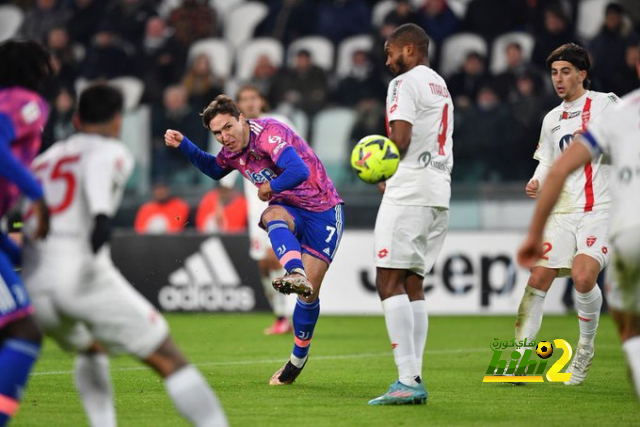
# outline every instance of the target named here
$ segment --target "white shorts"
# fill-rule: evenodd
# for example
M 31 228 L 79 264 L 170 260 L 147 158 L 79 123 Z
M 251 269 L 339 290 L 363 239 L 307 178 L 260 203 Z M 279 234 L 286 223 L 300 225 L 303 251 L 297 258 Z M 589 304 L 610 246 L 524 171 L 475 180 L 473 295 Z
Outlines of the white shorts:
M 608 239 L 609 211 L 594 211 L 596 212 L 561 214 L 552 214 L 547 221 L 544 234 L 543 258 L 535 265 L 559 270 L 559 277 L 570 276 L 573 262 L 576 255 L 581 254 L 587 255 L 599 262 L 601 270 L 605 268 L 609 261 L 610 244 Z
M 611 308 L 629 314 L 640 316 L 640 228 L 636 227 L 617 234 L 611 241 L 613 248 L 613 268 L 608 269 L 608 277 L 606 289 L 607 300 Z
M 378 211 L 374 233 L 375 245 L 375 266 L 384 268 L 407 269 L 424 277 L 431 270 L 442 247 L 447 232 L 449 220 L 449 210 L 445 208 L 421 206 L 405 206 L 382 203 Z
M 169 333 L 166 321 L 152 305 L 130 285 L 117 269 L 112 265 L 110 260 L 102 258 L 99 263 L 86 258 L 82 263 L 76 258 L 47 257 L 43 262 L 32 265 L 25 264 L 24 279 L 34 307 L 34 317 L 45 333 L 55 339 L 62 348 L 69 351 L 85 351 L 94 340 L 102 343 L 112 354 L 127 353 L 145 359 L 155 352 L 168 337 Z M 100 255 L 109 255 L 105 251 Z

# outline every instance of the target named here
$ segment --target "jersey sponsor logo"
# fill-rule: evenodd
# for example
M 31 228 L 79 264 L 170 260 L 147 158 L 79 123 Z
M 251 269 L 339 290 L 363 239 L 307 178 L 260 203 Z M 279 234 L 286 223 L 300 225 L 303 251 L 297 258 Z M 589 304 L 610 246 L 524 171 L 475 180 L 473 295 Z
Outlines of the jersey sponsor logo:
M 25 123 L 30 124 L 34 123 L 41 115 L 41 111 L 39 106 L 36 101 L 31 101 L 23 106 L 20 112 L 21 116 Z
M 389 111 L 390 113 L 394 113 L 397 109 L 398 106 L 397 103 L 394 103 L 391 107 Z
M 257 172 L 254 172 L 247 170 L 247 175 L 251 181 L 255 184 L 261 184 L 266 182 L 271 181 L 277 177 L 277 174 L 270 169 L 268 167 Z
M 393 82 L 391 98 L 391 102 L 393 103 L 397 102 L 397 101 L 399 97 L 399 91 L 402 81 L 403 80 L 399 79 Z
M 606 96 L 614 103 L 619 103 L 617 102 L 621 99 L 614 94 L 610 94 Z
M 559 141 L 558 143 L 560 151 L 563 152 L 571 143 L 574 137 L 572 134 L 567 134 L 563 136 L 562 136 Z
M 561 126 L 559 125 L 555 127 L 551 130 L 551 132 L 552 134 L 561 129 Z
M 581 111 L 576 111 L 570 112 L 564 111 L 561 115 L 560 120 L 566 120 L 571 119 L 577 117 L 581 114 Z
M 188 311 L 250 311 L 255 307 L 256 299 L 252 288 L 241 283 L 240 277 L 220 239 L 215 236 L 204 241 L 197 252 L 185 258 L 184 266 L 169 274 L 168 278 L 169 284 L 161 288 L 158 295 L 158 301 L 161 308 L 167 311 L 183 310 Z
M 389 251 L 385 248 L 381 249 L 383 250 L 378 251 L 378 255 L 377 253 L 378 258 L 382 259 L 386 257 L 389 253 Z
M 268 139 L 269 143 L 272 144 L 278 144 L 282 142 L 282 138 L 278 135 L 270 135 Z
M 431 162 L 431 157 L 432 159 L 431 153 L 428 151 L 421 153 L 418 159 L 419 164 L 424 168 L 428 167 Z
M 591 235 L 587 237 L 586 242 L 586 243 L 588 247 L 592 247 L 594 243 L 595 243 L 597 239 L 595 236 Z
M 282 142 L 276 146 L 274 150 L 273 149 L 273 154 L 276 155 L 277 155 L 280 150 L 284 148 L 287 144 L 287 143 L 283 141 L 284 142 Z

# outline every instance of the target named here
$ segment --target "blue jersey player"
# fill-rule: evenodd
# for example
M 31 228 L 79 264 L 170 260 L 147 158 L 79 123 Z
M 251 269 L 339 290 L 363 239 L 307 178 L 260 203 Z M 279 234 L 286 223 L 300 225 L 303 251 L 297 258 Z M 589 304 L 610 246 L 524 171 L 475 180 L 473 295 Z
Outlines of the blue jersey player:
M 286 125 L 274 119 L 246 119 L 230 97 L 219 95 L 202 113 L 204 125 L 223 146 L 217 157 L 202 151 L 178 131 L 166 130 L 165 141 L 168 146 L 179 149 L 204 173 L 217 181 L 235 169 L 255 185 L 260 199 L 270 203 L 261 218 L 260 226 L 267 231 L 273 248 L 287 274 L 273 281 L 274 288 L 283 293 L 295 293 L 299 295 L 293 315 L 294 347 L 289 361 L 271 377 L 270 385 L 292 384 L 307 362 L 310 343 L 320 312 L 318 294 L 322 281 L 340 242 L 343 226 L 343 202 L 317 156 L 305 141 Z
M 41 131 L 48 119 L 49 107 L 41 95 L 48 90 L 53 73 L 47 52 L 35 42 L 10 40 L 0 44 L 0 217 L 4 217 L 17 200 L 21 193 L 35 201 L 32 214 L 38 218 L 38 227 L 33 238 L 44 238 L 49 228 L 48 210 L 44 202 L 42 188 L 27 169 L 41 146 Z M 32 308 L 23 284 L 13 268 L 20 262 L 20 251 L 5 233 L 0 233 L 0 426 L 4 426 L 17 412 L 22 393 L 32 367 L 39 354 L 41 335 L 31 316 Z

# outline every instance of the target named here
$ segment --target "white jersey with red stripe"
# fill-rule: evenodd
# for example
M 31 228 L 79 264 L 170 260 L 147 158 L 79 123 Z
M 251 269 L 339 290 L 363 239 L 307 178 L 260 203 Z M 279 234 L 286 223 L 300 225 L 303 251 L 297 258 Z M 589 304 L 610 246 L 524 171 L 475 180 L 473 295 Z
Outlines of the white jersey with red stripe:
M 609 234 L 612 239 L 626 231 L 640 226 L 640 217 L 638 210 L 640 203 L 640 88 L 623 97 L 620 104 L 614 109 L 594 122 L 580 141 L 586 144 L 591 151 L 594 158 L 601 156 L 603 152 L 611 157 L 613 171 L 611 191 L 612 199 L 611 219 Z
M 411 142 L 405 155 L 400 162 L 397 172 L 387 181 L 383 202 L 399 205 L 427 206 L 448 208 L 451 194 L 451 172 L 453 165 L 453 104 L 444 79 L 428 66 L 419 65 L 393 79 L 389 85 L 386 103 L 387 124 L 400 120 L 412 124 Z
M 124 187 L 134 167 L 133 156 L 120 140 L 92 134 L 79 133 L 64 141 L 58 142 L 36 158 L 31 167 L 43 186 L 46 202 L 50 209 L 50 231 L 47 239 L 33 242 L 33 249 L 38 251 L 57 252 L 62 250 L 76 254 L 91 254 L 90 235 L 96 214 L 104 214 L 111 217 L 116 213 L 124 191 Z M 69 262 L 75 259 L 80 261 L 79 257 L 69 256 Z M 30 220 L 24 226 L 30 227 Z
M 546 174 L 553 163 L 571 143 L 577 131 L 584 131 L 589 123 L 616 105 L 619 99 L 615 94 L 592 91 L 586 91 L 584 95 L 572 102 L 564 102 L 549 112 L 544 118 L 539 143 L 534 155 L 535 159 L 539 161 L 539 165 L 532 179 L 539 179 L 542 189 Z M 598 156 L 589 164 L 570 175 L 567 179 L 552 213 L 572 213 L 585 212 L 609 209 L 611 199 L 609 193 L 609 179 L 610 165 L 603 161 L 603 156 Z

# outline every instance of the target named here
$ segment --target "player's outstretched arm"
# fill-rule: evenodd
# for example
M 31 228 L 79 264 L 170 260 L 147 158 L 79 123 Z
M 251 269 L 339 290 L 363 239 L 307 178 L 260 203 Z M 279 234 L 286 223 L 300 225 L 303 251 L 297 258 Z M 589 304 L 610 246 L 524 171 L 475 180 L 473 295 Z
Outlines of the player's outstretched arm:
M 215 156 L 202 150 L 194 144 L 185 136 L 178 131 L 169 129 L 165 133 L 165 143 L 168 147 L 177 148 L 189 159 L 192 164 L 198 168 L 201 172 L 214 179 L 219 180 L 230 173 L 233 169 L 225 169 L 219 165 Z
M 526 240 L 518 251 L 517 258 L 519 264 L 528 268 L 532 267 L 542 254 L 542 238 L 545 225 L 548 218 L 560 194 L 568 175 L 591 160 L 591 153 L 587 147 L 580 143 L 573 143 L 558 159 L 553 165 L 550 170 L 545 181 L 544 190 L 540 192 L 533 217 Z

